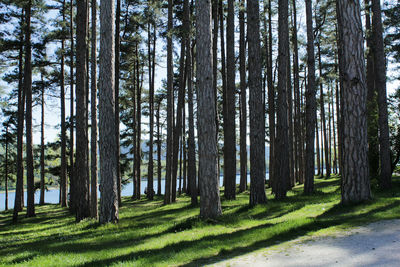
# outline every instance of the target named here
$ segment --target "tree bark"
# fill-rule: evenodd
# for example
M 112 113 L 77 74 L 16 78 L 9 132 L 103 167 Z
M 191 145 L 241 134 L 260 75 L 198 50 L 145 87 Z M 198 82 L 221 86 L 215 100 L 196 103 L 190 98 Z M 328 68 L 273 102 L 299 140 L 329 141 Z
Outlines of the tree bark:
M 86 129 L 87 123 L 87 114 L 86 110 L 87 104 L 86 83 L 87 77 L 86 60 L 87 46 L 86 42 L 87 32 L 87 5 L 86 0 L 77 1 L 77 33 L 76 78 L 76 99 L 77 103 L 76 118 L 76 152 L 76 163 L 75 167 L 76 179 L 76 204 L 75 208 L 76 212 L 76 220 L 79 221 L 90 216 L 89 197 L 88 168 L 87 169 L 88 155 L 88 138 Z
M 265 136 L 263 107 L 262 92 L 261 54 L 260 47 L 260 38 L 259 31 L 260 27 L 259 12 L 259 0 L 247 0 L 247 13 L 248 29 L 253 29 L 248 32 L 248 67 L 249 75 L 248 79 L 249 95 L 250 131 L 250 198 L 249 203 L 251 207 L 258 204 L 266 203 L 265 184 Z
M 279 38 L 278 75 L 278 99 L 277 122 L 276 151 L 275 149 L 275 163 L 274 167 L 276 168 L 275 190 L 274 189 L 276 199 L 282 199 L 286 197 L 286 193 L 288 188 L 290 175 L 288 167 L 289 165 L 289 152 L 288 119 L 287 90 L 287 86 L 286 82 L 288 78 L 287 67 L 289 51 L 288 13 L 288 0 L 279 0 L 279 15 L 278 22 L 279 20 L 278 34 Z
M 115 104 L 114 100 L 115 96 L 115 41 L 114 37 L 115 29 L 114 21 L 115 17 L 114 0 L 101 0 L 100 5 L 100 26 L 101 30 L 100 39 L 99 98 L 99 125 L 100 163 L 101 185 L 100 214 L 99 219 L 100 223 L 117 222 L 119 218 L 118 209 L 118 194 L 117 181 L 118 177 L 117 172 L 117 145 L 115 131 Z
M 343 141 L 342 146 L 343 150 L 342 183 L 341 187 L 342 191 L 342 203 L 347 204 L 367 200 L 371 198 L 368 162 L 367 127 L 366 122 L 366 97 L 367 93 L 365 71 L 362 26 L 361 20 L 360 3 L 357 1 L 351 1 L 337 0 L 337 7 L 339 41 L 338 45 L 342 50 L 342 64 L 339 65 L 342 69 L 343 89 L 341 97 L 341 103 L 342 137 Z
M 380 161 L 380 175 L 379 184 L 381 188 L 387 189 L 391 188 L 391 183 L 392 175 L 391 168 L 390 149 L 387 102 L 386 81 L 386 67 L 383 37 L 382 16 L 380 0 L 372 0 L 372 9 L 373 13 L 372 20 L 373 37 L 374 47 L 374 65 L 375 69 L 380 71 L 374 71 L 374 77 L 376 89 L 378 93 L 378 105 L 379 117 L 378 121 L 379 125 L 379 143 L 380 147 L 379 151 Z
M 164 204 L 170 204 L 172 200 L 172 169 L 173 147 L 173 123 L 174 125 L 173 112 L 174 99 L 173 92 L 173 45 L 172 41 L 173 19 L 173 0 L 168 0 L 168 20 L 167 28 L 168 33 L 167 36 L 167 143 L 166 164 L 165 191 Z
M 97 59 L 96 55 L 97 47 L 96 35 L 97 7 L 97 0 L 92 0 L 91 13 L 92 11 L 91 43 L 92 47 L 91 48 L 91 101 L 91 200 L 91 217 L 97 219 L 98 215 L 98 203 L 97 188 L 98 178 L 97 180 L 98 171 L 97 166 L 98 162 L 97 151 L 98 147 L 97 142 L 97 83 Z
M 136 94 L 137 92 L 136 99 L 136 109 L 137 107 L 136 114 L 136 136 L 137 134 L 136 143 L 136 154 L 135 158 L 136 164 L 135 162 L 136 172 L 136 187 L 135 198 L 139 200 L 141 197 L 141 101 L 142 85 L 143 79 L 140 78 L 140 68 L 139 55 L 138 44 L 136 44 L 136 50 L 137 58 L 136 63 L 137 67 L 136 76 L 136 87 L 137 89 Z M 142 77 L 143 75 L 143 69 L 142 71 Z
M 69 175 L 70 181 L 70 207 L 71 211 L 75 212 L 75 205 L 76 199 L 75 195 L 76 189 L 75 184 L 75 178 L 74 174 L 75 170 L 74 165 L 74 87 L 73 89 L 74 81 L 74 75 L 73 71 L 74 59 L 74 49 L 73 26 L 73 0 L 71 0 L 70 3 L 70 39 L 71 45 L 70 50 L 70 153 L 70 171 Z
M 119 103 L 120 71 L 120 32 L 121 0 L 116 1 L 115 28 L 115 131 L 116 141 L 117 147 L 116 147 L 117 181 L 118 203 L 118 206 L 121 206 L 121 180 L 122 180 L 120 168 L 120 110 Z
M 14 205 L 13 218 L 13 222 L 16 222 L 18 218 L 18 212 L 22 210 L 24 204 L 23 197 L 24 193 L 23 186 L 23 140 L 24 120 L 25 98 L 25 90 L 23 86 L 23 47 L 24 35 L 21 28 L 20 39 L 18 71 L 18 97 L 17 130 L 17 171 L 16 188 Z M 20 23 L 22 27 L 24 20 L 24 8 L 22 8 L 21 13 L 21 19 Z
M 307 33 L 307 60 L 308 74 L 307 78 L 306 101 L 306 147 L 305 170 L 305 177 L 304 192 L 307 194 L 311 194 L 314 190 L 315 159 L 314 155 L 315 151 L 314 146 L 315 137 L 316 114 L 316 103 L 315 74 L 315 65 L 314 42 L 313 24 L 312 15 L 312 0 L 306 0 L 306 11 Z M 319 153 L 318 146 L 317 148 L 317 156 Z M 318 136 L 317 138 L 317 147 L 318 145 Z M 321 168 L 318 166 L 318 170 Z M 319 165 L 319 158 L 318 160 L 318 164 Z
M 239 19 L 240 34 L 239 47 L 239 61 L 240 83 L 240 183 L 239 192 L 244 192 L 247 188 L 247 124 L 247 95 L 246 66 L 246 52 L 245 27 L 245 23 L 244 12 L 245 4 L 244 0 L 240 0 Z
M 161 100 L 159 100 L 157 107 L 156 119 L 157 129 L 157 170 L 158 180 L 157 195 L 160 196 L 161 196 L 161 175 L 162 171 L 161 152 L 162 147 L 161 149 L 162 142 L 161 138 L 160 125 L 160 116 Z
M 45 113 L 44 106 L 45 105 L 44 96 L 45 89 L 43 77 L 43 73 L 41 73 L 41 135 L 40 156 L 40 198 L 39 203 L 40 205 L 44 205 L 45 201 L 45 158 L 44 160 L 45 154 L 44 133 L 45 116 L 44 113 Z M 62 181 L 60 184 L 60 200 L 61 198 L 61 191 Z
M 34 177 L 33 154 L 32 129 L 32 70 L 31 59 L 32 55 L 31 40 L 31 12 L 32 0 L 28 0 L 26 7 L 26 16 L 25 49 L 24 81 L 24 86 L 26 94 L 26 155 L 27 177 L 27 212 L 26 217 L 35 217 L 34 196 Z
M 224 136 L 224 166 L 225 186 L 224 197 L 229 200 L 235 199 L 236 191 L 236 140 L 235 117 L 235 92 L 236 94 L 235 75 L 236 71 L 235 64 L 235 48 L 234 27 L 235 29 L 234 20 L 234 0 L 228 0 L 227 34 L 227 76 L 226 99 L 226 117 L 224 117 L 224 126 L 225 131 Z
M 219 187 L 217 173 L 217 146 L 215 138 L 216 135 L 214 94 L 212 86 L 213 77 L 212 72 L 212 47 L 211 24 L 211 0 L 197 2 L 196 27 L 197 51 L 196 55 L 197 63 L 197 74 L 198 102 L 198 115 L 199 163 L 199 171 L 200 201 L 200 217 L 207 219 L 214 219 L 222 214 L 219 192 Z

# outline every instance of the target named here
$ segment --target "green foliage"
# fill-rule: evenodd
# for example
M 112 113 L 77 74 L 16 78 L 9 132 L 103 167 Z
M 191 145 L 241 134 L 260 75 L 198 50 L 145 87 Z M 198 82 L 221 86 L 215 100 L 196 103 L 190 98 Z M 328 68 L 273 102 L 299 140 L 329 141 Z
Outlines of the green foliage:
M 273 246 L 282 242 L 306 235 L 325 233 L 383 219 L 400 218 L 400 177 L 395 178 L 392 189 L 386 192 L 374 190 L 374 200 L 354 206 L 340 206 L 340 180 L 336 177 L 331 179 L 316 179 L 316 194 L 309 196 L 302 195 L 302 186 L 297 186 L 284 201 L 271 200 L 265 205 L 260 205 L 253 208 L 248 207 L 248 191 L 238 195 L 235 201 L 222 201 L 224 215 L 217 221 L 204 222 L 198 219 L 199 208 L 190 206 L 190 198 L 186 196 L 179 197 L 176 203 L 166 206 L 162 205 L 162 198 L 157 198 L 153 201 L 142 200 L 134 201 L 129 198 L 123 198 L 123 205 L 120 211 L 120 220 L 118 224 L 99 225 L 96 220 L 85 220 L 80 223 L 75 223 L 75 219 L 66 210 L 54 205 L 37 206 L 37 217 L 24 219 L 18 224 L 10 224 L 12 211 L 0 213 L 0 235 L 2 239 L 0 246 L 0 265 L 33 266 L 70 266 L 74 265 L 85 266 L 165 266 L 176 265 L 201 266 L 246 253 L 258 249 Z

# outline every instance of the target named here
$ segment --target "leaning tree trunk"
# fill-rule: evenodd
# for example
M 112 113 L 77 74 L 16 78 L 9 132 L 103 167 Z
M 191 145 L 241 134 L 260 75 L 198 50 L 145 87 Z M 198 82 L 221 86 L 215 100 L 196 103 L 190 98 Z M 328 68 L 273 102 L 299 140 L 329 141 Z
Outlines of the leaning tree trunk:
M 97 152 L 98 147 L 97 144 L 97 86 L 97 70 L 96 43 L 97 45 L 96 36 L 96 26 L 97 4 L 97 0 L 92 0 L 92 4 L 91 8 L 92 13 L 91 44 L 92 45 L 91 50 L 91 107 L 91 196 L 90 200 L 91 218 L 98 218 L 98 206 L 97 185 L 98 181 L 97 176 L 98 169 L 97 168 L 98 161 Z
M 27 176 L 27 217 L 35 217 L 34 196 L 34 167 L 33 162 L 32 121 L 32 71 L 31 58 L 32 54 L 31 47 L 31 12 L 32 0 L 29 0 L 26 7 L 26 21 L 25 54 L 24 77 L 24 86 L 26 94 L 26 154 Z
M 315 159 L 314 155 L 315 151 L 314 145 L 315 137 L 316 114 L 315 79 L 315 65 L 314 42 L 313 24 L 312 15 L 312 0 L 306 0 L 306 10 L 307 32 L 307 56 L 308 76 L 306 94 L 306 146 L 305 169 L 305 177 L 304 192 L 308 194 L 312 193 L 314 189 Z
M 100 163 L 101 185 L 100 214 L 99 219 L 100 223 L 117 222 L 119 218 L 118 210 L 117 165 L 117 145 L 115 131 L 115 104 L 114 100 L 115 96 L 115 56 L 114 21 L 115 12 L 114 9 L 114 0 L 101 0 L 100 5 L 100 27 L 101 29 L 100 40 L 99 97 L 99 127 Z
M 235 74 L 236 70 L 235 65 L 235 52 L 234 23 L 234 0 L 228 0 L 227 34 L 227 77 L 226 100 L 226 117 L 224 117 L 224 126 L 225 131 L 224 136 L 224 166 L 225 188 L 224 195 L 226 199 L 235 199 L 236 187 L 236 143 L 235 120 L 235 95 L 236 91 L 235 80 Z
M 288 169 L 289 163 L 289 151 L 288 120 L 287 111 L 288 107 L 287 102 L 287 86 L 286 81 L 288 78 L 287 68 L 289 52 L 289 42 L 288 19 L 288 0 L 279 0 L 279 28 L 278 30 L 279 34 L 278 81 L 278 100 L 277 123 L 276 149 L 274 154 L 275 160 L 275 164 L 276 178 L 274 182 L 275 186 L 274 185 L 275 198 L 280 199 L 285 198 L 288 187 L 290 174 Z
M 77 45 L 76 49 L 77 53 L 76 58 L 76 100 L 77 104 L 76 117 L 76 152 L 76 162 L 75 166 L 76 182 L 76 189 L 75 196 L 76 200 L 75 204 L 76 216 L 76 220 L 79 221 L 90 216 L 89 197 L 88 168 L 87 169 L 88 155 L 88 138 L 86 129 L 87 123 L 86 111 L 87 105 L 86 90 L 87 92 L 86 84 L 87 76 L 86 63 L 87 43 L 86 45 L 87 29 L 87 7 L 86 0 L 77 1 Z
M 386 85 L 386 67 L 384 47 L 381 9 L 380 0 L 372 0 L 372 9 L 373 13 L 372 22 L 374 49 L 374 66 L 375 70 L 380 70 L 374 72 L 375 84 L 378 95 L 378 103 L 379 117 L 378 121 L 379 125 L 379 141 L 380 149 L 379 147 L 380 165 L 380 176 L 379 183 L 381 188 L 388 189 L 391 187 L 391 178 L 392 174 L 391 167 L 389 134 L 388 117 L 387 98 Z
M 214 219 L 222 214 L 219 192 L 219 187 L 217 173 L 217 152 L 215 115 L 216 111 L 214 95 L 212 84 L 213 79 L 212 72 L 212 47 L 211 24 L 211 4 L 210 0 L 197 2 L 196 27 L 197 51 L 196 55 L 197 63 L 197 74 L 196 78 L 197 82 L 198 98 L 198 115 L 199 163 L 199 169 L 200 205 L 200 217 L 205 219 L 209 218 Z
M 248 29 L 253 29 L 248 32 L 248 66 L 249 76 L 248 81 L 249 91 L 250 135 L 250 203 L 250 207 L 259 204 L 266 203 L 265 184 L 265 136 L 262 91 L 261 55 L 259 29 L 260 29 L 259 10 L 259 4 L 258 0 L 247 0 L 247 11 Z
M 339 64 L 342 69 L 343 89 L 341 99 L 342 141 L 343 154 L 342 179 L 342 201 L 344 204 L 363 201 L 371 198 L 368 161 L 367 125 L 366 124 L 366 97 L 367 93 L 365 71 L 362 25 L 361 20 L 360 3 L 356 1 L 337 0 L 337 7 L 339 41 L 338 46 L 341 46 L 343 64 Z
M 244 7 L 244 0 L 240 0 L 239 19 L 240 35 L 239 46 L 239 61 L 240 83 L 240 183 L 239 192 L 244 192 L 247 188 L 247 125 L 247 98 L 246 91 L 247 87 L 246 74 L 246 49 L 245 30 Z

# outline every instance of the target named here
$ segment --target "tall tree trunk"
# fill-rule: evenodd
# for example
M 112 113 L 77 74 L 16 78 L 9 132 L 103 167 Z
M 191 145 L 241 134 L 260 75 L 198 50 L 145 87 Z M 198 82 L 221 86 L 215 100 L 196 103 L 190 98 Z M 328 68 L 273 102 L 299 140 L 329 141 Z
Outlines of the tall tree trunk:
M 321 176 L 322 175 L 321 166 L 321 153 L 319 139 L 319 130 L 317 118 L 317 111 L 316 109 L 316 113 L 315 128 L 316 128 L 315 131 L 316 144 L 317 164 L 317 176 Z M 317 110 L 317 107 L 316 108 Z
M 137 89 L 136 94 L 137 92 L 136 98 L 137 104 L 136 109 L 137 107 L 136 114 L 136 133 L 137 137 L 136 142 L 136 154 L 135 158 L 136 162 L 135 166 L 136 168 L 136 191 L 135 196 L 138 201 L 141 197 L 141 101 L 142 85 L 143 79 L 140 78 L 140 67 L 139 58 L 137 58 L 136 65 L 137 63 L 136 79 L 136 83 L 137 83 L 136 87 Z M 136 44 L 136 53 L 138 57 L 139 55 L 138 44 Z M 143 69 L 142 71 L 142 77 L 143 75 Z
M 305 175 L 304 193 L 308 194 L 314 192 L 315 157 L 314 156 L 315 151 L 314 147 L 315 135 L 315 131 L 317 123 L 316 118 L 316 103 L 315 74 L 315 65 L 314 42 L 313 24 L 312 15 L 312 0 L 306 0 L 306 12 L 307 34 L 307 62 L 308 74 L 307 78 L 306 101 L 306 140 Z M 318 140 L 317 136 L 317 155 L 319 155 Z M 318 171 L 321 169 L 318 165 Z M 319 158 L 318 160 L 318 164 L 319 166 Z
M 225 141 L 226 126 L 225 121 L 227 116 L 226 111 L 226 92 L 227 88 L 226 65 L 225 40 L 224 27 L 224 0 L 219 0 L 218 12 L 220 25 L 220 40 L 221 68 L 222 90 L 222 105 L 223 105 L 222 109 L 223 125 L 224 139 Z M 224 163 L 223 174 L 223 186 L 226 186 L 225 181 L 226 183 L 226 173 L 225 152 L 224 153 L 224 160 L 223 165 Z M 218 153 L 218 178 L 219 176 L 219 161 L 220 163 L 219 154 L 219 150 Z M 223 147 L 223 151 L 225 151 L 225 142 L 224 141 Z M 217 143 L 217 150 L 218 148 L 218 141 Z M 217 127 L 217 132 L 219 130 Z M 216 109 L 218 109 L 217 107 L 216 105 Z
M 158 180 L 157 195 L 160 196 L 161 196 L 161 176 L 162 170 L 161 153 L 161 149 L 162 141 L 160 129 L 160 116 L 161 100 L 159 100 L 157 107 L 156 119 L 157 129 L 157 170 Z
M 248 66 L 249 76 L 248 80 L 249 94 L 250 132 L 250 202 L 250 206 L 265 203 L 267 202 L 265 191 L 265 159 L 265 136 L 262 92 L 261 52 L 260 45 L 260 38 L 259 31 L 260 27 L 259 10 L 259 0 L 247 0 L 247 20 L 248 29 L 253 29 L 248 32 Z
M 8 132 L 9 127 L 8 123 L 6 126 L 6 130 L 5 151 L 5 209 L 7 212 L 8 208 L 8 142 L 9 144 L 8 140 L 9 130 Z
M 324 150 L 325 162 L 326 174 L 326 178 L 330 178 L 331 168 L 329 159 L 329 155 L 330 145 L 328 142 L 327 133 L 326 121 L 325 110 L 325 105 L 322 80 L 323 82 L 322 63 L 321 52 L 320 41 L 317 42 L 318 54 L 319 66 L 320 84 L 319 82 L 320 88 L 320 102 L 321 114 L 321 118 L 323 137 Z
M 73 0 L 71 0 L 70 3 L 70 41 L 71 45 L 70 50 L 70 153 L 70 172 L 69 176 L 70 180 L 70 208 L 74 213 L 75 209 L 76 198 L 75 196 L 76 188 L 75 183 L 76 185 L 75 179 L 76 179 L 74 175 L 75 171 L 74 164 L 74 87 L 73 89 L 74 81 L 74 75 L 73 71 L 74 61 L 74 48 L 73 25 Z
M 279 26 L 278 31 L 279 41 L 278 88 L 278 99 L 277 122 L 277 129 L 275 157 L 275 164 L 277 179 L 276 177 L 274 189 L 276 199 L 282 199 L 286 197 L 286 193 L 288 188 L 290 175 L 288 167 L 289 165 L 289 151 L 288 120 L 287 90 L 287 86 L 286 82 L 288 78 L 287 67 L 289 52 L 288 12 L 288 0 L 279 0 Z
M 244 12 L 245 4 L 244 0 L 240 0 L 239 15 L 240 38 L 239 41 L 239 61 L 240 83 L 240 183 L 239 192 L 244 192 L 247 188 L 247 97 L 246 93 L 247 88 L 246 73 L 246 51 L 245 28 L 245 23 Z
M 176 201 L 177 174 L 178 165 L 178 161 L 179 145 L 181 136 L 182 128 L 182 109 L 184 104 L 185 84 L 184 74 L 185 70 L 185 55 L 186 41 L 189 28 L 189 5 L 188 0 L 184 0 L 184 19 L 183 24 L 184 32 L 181 43 L 181 47 L 179 65 L 179 85 L 178 100 L 176 112 L 176 121 L 173 134 L 173 155 L 172 178 L 172 192 L 171 201 L 174 202 Z
M 213 50 L 213 62 L 218 62 L 218 39 L 219 15 L 219 0 L 212 0 L 212 8 L 213 30 L 213 42 L 212 46 Z M 219 152 L 219 137 L 218 139 L 219 131 L 219 122 L 218 95 L 218 64 L 216 63 L 217 64 L 213 64 L 213 78 L 214 76 L 213 83 L 214 95 L 215 99 L 216 115 L 215 119 L 216 121 L 216 136 L 218 156 L 218 177 L 220 177 L 220 168 L 219 163 L 220 165 Z
M 212 73 L 212 47 L 211 24 L 211 0 L 197 2 L 196 27 L 197 51 L 196 55 L 197 63 L 197 71 L 198 107 L 198 120 L 199 158 L 199 172 L 200 202 L 200 217 L 207 219 L 209 218 L 214 219 L 222 214 L 219 192 L 219 186 L 217 174 L 217 146 L 215 138 L 216 134 L 215 116 L 216 112 L 214 103 L 215 100 L 212 85 L 213 78 Z
M 380 178 L 379 183 L 381 188 L 388 189 L 391 187 L 391 178 L 392 176 L 391 167 L 389 133 L 388 118 L 387 98 L 386 85 L 386 67 L 383 37 L 382 16 L 380 0 L 372 0 L 372 9 L 373 13 L 372 20 L 373 37 L 374 47 L 374 66 L 376 70 L 374 77 L 376 89 L 378 93 L 379 127 L 379 143 L 380 147 L 379 151 L 380 161 Z
M 24 204 L 23 197 L 24 193 L 23 186 L 23 178 L 24 174 L 23 167 L 23 140 L 24 120 L 25 98 L 25 90 L 23 86 L 23 47 L 24 35 L 21 26 L 20 39 L 18 71 L 18 102 L 17 125 L 17 173 L 16 188 L 14 206 L 13 217 L 13 221 L 16 222 L 18 217 L 18 212 L 22 210 Z M 20 25 L 22 26 L 24 22 L 24 7 L 21 11 Z
M 235 92 L 236 94 L 235 75 L 236 71 L 235 64 L 235 48 L 234 27 L 235 29 L 234 20 L 234 0 L 228 0 L 227 34 L 227 77 L 226 100 L 226 113 L 224 119 L 225 132 L 224 133 L 224 168 L 225 186 L 224 197 L 227 199 L 235 199 L 236 191 L 236 140 L 235 117 Z
M 293 101 L 292 92 L 291 71 L 291 61 L 290 48 L 288 49 L 287 66 L 287 90 L 288 120 L 288 126 L 289 130 L 288 138 L 289 162 L 289 177 L 288 190 L 289 190 L 295 185 L 294 174 L 294 167 L 293 146 Z M 289 36 L 288 38 L 288 43 L 289 41 Z
M 332 86 L 330 82 L 329 84 L 328 91 L 328 149 L 328 160 L 330 168 L 332 168 L 332 147 L 332 128 L 331 123 L 332 119 L 331 106 L 332 105 L 331 98 L 332 89 L 331 86 Z
M 269 185 L 272 186 L 275 177 L 274 170 L 275 133 L 276 132 L 275 125 L 275 93 L 272 62 L 272 37 L 273 39 L 272 32 L 272 13 L 271 0 L 268 0 L 268 52 L 267 50 L 268 56 L 267 74 L 268 92 L 268 105 L 269 115 L 268 113 L 269 121 L 269 137 L 270 143 L 269 141 L 270 148 L 269 146 L 270 151 L 269 156 Z
M 333 153 L 334 157 L 333 161 L 334 173 L 337 174 L 338 174 L 338 168 L 337 151 L 336 132 L 337 127 L 335 125 L 335 103 L 333 93 L 333 87 L 331 93 L 332 109 L 332 124 L 333 130 L 332 128 L 333 136 Z M 337 85 L 337 81 L 335 81 L 335 88 Z
M 43 73 L 41 71 L 41 135 L 40 156 L 40 198 L 39 203 L 40 205 L 44 205 L 45 201 L 45 158 L 44 160 L 45 154 L 44 133 L 45 116 L 44 113 L 45 113 L 44 106 L 45 106 L 44 95 L 45 89 L 43 77 Z M 60 194 L 61 194 L 61 187 L 62 183 L 60 183 Z M 61 195 L 60 195 L 60 199 L 61 199 Z
M 152 42 L 151 41 L 152 36 L 151 35 L 150 22 L 148 22 L 148 50 L 149 84 L 149 140 L 149 151 L 148 174 L 147 199 L 152 200 L 154 195 L 153 176 L 154 163 L 153 159 L 154 125 L 154 87 L 153 66 L 152 66 L 154 54 L 152 54 L 151 47 Z M 154 51 L 154 46 L 153 49 Z
M 100 214 L 99 219 L 100 223 L 117 222 L 119 218 L 117 182 L 118 177 L 117 172 L 117 145 L 115 131 L 115 104 L 114 100 L 115 96 L 115 43 L 114 35 L 115 31 L 114 23 L 115 9 L 114 0 L 101 0 L 100 5 L 100 46 L 99 91 L 99 131 L 101 187 Z
M 368 91 L 367 94 L 367 113 L 368 135 L 368 154 L 370 177 L 374 178 L 378 177 L 379 167 L 379 159 L 378 120 L 378 116 L 376 116 L 378 112 L 377 93 L 375 85 L 374 72 L 374 48 L 372 31 L 371 26 L 371 9 L 369 0 L 365 0 L 365 16 L 366 38 L 366 42 L 367 48 L 366 53 L 366 82 Z
M 77 33 L 76 78 L 76 99 L 77 103 L 76 118 L 76 137 L 77 141 L 76 148 L 76 163 L 75 167 L 76 179 L 76 204 L 75 208 L 76 212 L 76 220 L 79 221 L 90 216 L 89 197 L 88 168 L 87 169 L 88 155 L 88 138 L 86 129 L 87 123 L 86 111 L 87 103 L 86 90 L 87 92 L 86 83 L 87 77 L 86 60 L 87 46 L 86 42 L 87 32 L 87 5 L 86 0 L 77 1 Z
M 91 12 L 92 16 L 91 39 L 91 100 L 91 165 L 91 218 L 98 218 L 98 206 L 97 185 L 98 181 L 97 177 L 98 173 L 97 164 L 98 164 L 97 149 L 98 149 L 97 142 L 97 82 L 97 59 L 96 55 L 97 47 L 96 35 L 97 7 L 97 0 L 92 0 Z
M 182 192 L 184 193 L 188 192 L 186 191 L 187 185 L 187 149 L 186 130 L 186 105 L 185 103 L 182 113 L 183 111 L 183 119 L 182 140 L 183 148 L 182 146 L 183 154 L 183 168 L 182 172 L 183 178 Z M 185 79 L 187 79 L 187 73 L 189 70 L 189 69 L 186 62 L 185 67 L 186 65 L 186 72 Z
M 33 154 L 32 129 L 32 71 L 31 58 L 32 54 L 31 47 L 31 12 L 32 0 L 28 0 L 26 7 L 26 14 L 25 53 L 24 78 L 24 86 L 26 94 L 26 154 L 27 176 L 27 217 L 35 217 L 34 196 L 34 177 Z
M 61 113 L 61 172 L 60 183 L 61 181 L 60 189 L 61 199 L 60 197 L 62 207 L 67 207 L 68 203 L 67 202 L 67 176 L 66 171 L 67 167 L 66 156 L 66 135 L 65 112 L 65 73 L 64 75 L 65 67 L 64 57 L 65 43 L 64 36 L 61 42 L 61 51 L 62 49 L 61 58 L 61 77 L 60 81 Z M 62 18 L 65 22 L 65 0 L 64 0 L 62 6 Z
M 173 0 L 168 0 L 168 17 L 167 32 L 168 30 L 167 39 L 167 142 L 166 165 L 166 175 L 164 204 L 170 204 L 172 200 L 172 178 L 173 138 L 173 129 L 174 125 L 173 112 L 174 99 L 173 88 L 173 45 L 172 41 L 173 19 Z
M 132 124 L 133 130 L 133 139 L 132 141 L 133 145 L 132 150 L 134 155 L 133 162 L 133 173 L 132 177 L 133 183 L 133 192 L 132 199 L 135 199 L 137 196 L 136 192 L 137 184 L 136 166 L 137 162 L 136 155 L 137 148 L 136 150 L 137 142 L 137 133 L 136 102 L 136 97 L 137 83 L 136 81 L 137 77 L 136 73 L 138 72 L 137 68 L 139 64 L 136 64 L 138 55 L 137 54 L 137 50 L 135 50 L 136 53 L 136 57 L 133 64 L 133 79 L 132 84 L 133 82 L 132 91 L 132 108 L 133 126 Z
M 116 0 L 116 4 L 115 27 L 115 125 L 116 147 L 117 181 L 118 205 L 121 206 L 121 179 L 122 181 L 120 166 L 120 110 L 119 103 L 120 71 L 120 27 L 121 5 L 121 0 Z
M 339 36 L 339 41 L 338 46 L 341 46 L 343 64 L 340 64 L 343 75 L 343 89 L 341 97 L 341 111 L 343 147 L 342 186 L 342 201 L 344 204 L 363 201 L 371 198 L 368 162 L 367 128 L 366 121 L 366 96 L 367 92 L 366 85 L 362 28 L 360 6 L 359 1 L 351 1 L 337 0 L 337 9 Z M 357 129 L 356 133 L 353 129 Z
M 198 190 L 196 182 L 196 163 L 195 146 L 194 123 L 194 112 L 193 93 L 192 84 L 193 86 L 192 77 L 193 69 L 192 62 L 192 58 L 190 40 L 188 40 L 186 52 L 188 71 L 187 80 L 188 78 L 188 121 L 189 125 L 188 134 L 188 191 L 191 197 L 191 204 L 196 206 L 197 202 Z

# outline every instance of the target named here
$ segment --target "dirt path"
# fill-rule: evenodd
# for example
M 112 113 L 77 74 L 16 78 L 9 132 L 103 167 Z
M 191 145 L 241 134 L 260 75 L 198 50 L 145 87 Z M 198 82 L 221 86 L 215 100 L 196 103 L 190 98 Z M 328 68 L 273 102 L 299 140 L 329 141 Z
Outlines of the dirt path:
M 263 266 L 285 266 L 289 267 L 312 266 L 400 266 L 400 220 L 389 220 L 373 223 L 365 226 L 354 228 L 346 232 L 341 232 L 333 236 L 304 238 L 290 241 L 276 249 L 272 248 L 263 249 L 215 264 L 211 266 L 244 266 L 248 267 Z

